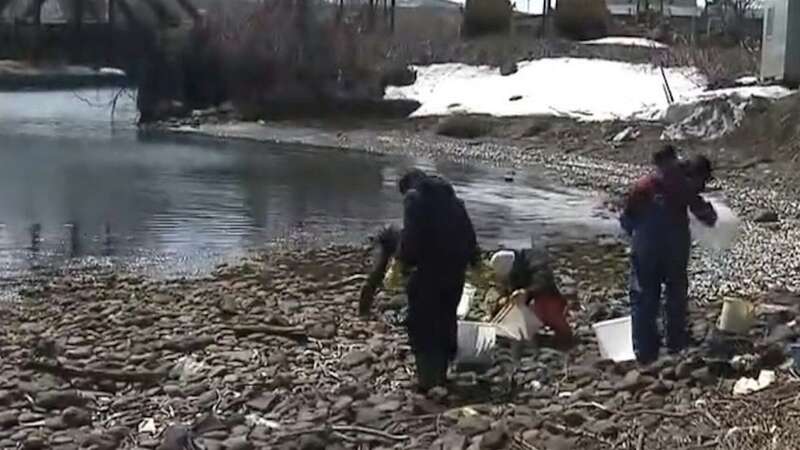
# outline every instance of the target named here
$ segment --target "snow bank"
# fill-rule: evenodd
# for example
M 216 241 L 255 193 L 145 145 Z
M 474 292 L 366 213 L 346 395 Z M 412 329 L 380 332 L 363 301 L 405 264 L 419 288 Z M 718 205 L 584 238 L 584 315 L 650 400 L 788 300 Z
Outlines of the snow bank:
M 609 45 L 632 46 L 663 49 L 669 46 L 656 41 L 639 37 L 606 37 L 598 39 L 586 41 L 582 41 L 581 43 L 587 45 Z
M 661 70 L 654 66 L 596 59 L 566 58 L 536 60 L 519 63 L 517 72 L 508 76 L 501 76 L 497 68 L 452 63 L 415 67 L 418 75 L 415 84 L 404 87 L 388 87 L 386 93 L 387 99 L 412 99 L 421 102 L 421 107 L 411 115 L 417 117 L 467 113 L 500 116 L 555 115 L 591 121 L 618 120 L 662 120 L 669 106 L 664 91 Z M 669 68 L 664 71 L 677 104 L 684 104 L 735 94 L 745 97 L 756 96 L 778 98 L 792 92 L 784 88 L 754 86 L 705 92 L 706 79 L 692 68 Z
M 558 58 L 521 62 L 515 75 L 501 76 L 497 68 L 450 63 L 416 67 L 418 78 L 412 86 L 387 88 L 386 97 L 392 99 L 414 99 L 423 104 L 412 116 L 447 115 L 457 113 L 478 113 L 502 116 L 535 115 L 543 114 L 565 116 L 589 120 L 637 119 L 654 120 L 668 107 L 662 86 L 661 72 L 652 66 L 594 59 Z M 666 75 L 676 99 L 699 90 L 706 80 L 692 69 L 667 69 Z

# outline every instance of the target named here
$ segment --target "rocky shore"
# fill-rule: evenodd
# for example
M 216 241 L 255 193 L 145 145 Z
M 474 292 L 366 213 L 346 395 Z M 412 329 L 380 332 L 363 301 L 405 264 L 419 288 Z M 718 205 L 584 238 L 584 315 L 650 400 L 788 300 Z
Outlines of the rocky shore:
M 693 335 L 698 345 L 681 358 L 665 357 L 650 367 L 601 361 L 590 323 L 626 313 L 625 248 L 612 240 L 599 243 L 552 248 L 560 283 L 571 301 L 571 318 L 581 343 L 567 353 L 528 349 L 518 370 L 513 371 L 507 349 L 499 348 L 495 366 L 486 373 L 453 373 L 451 389 L 420 396 L 413 391 L 413 362 L 401 322 L 405 300 L 400 292 L 382 292 L 370 319 L 356 317 L 357 296 L 368 265 L 366 248 L 346 247 L 269 252 L 232 266 L 223 266 L 204 279 L 161 281 L 112 273 L 75 274 L 34 282 L 24 303 L 5 310 L 0 345 L 0 448 L 46 449 L 235 449 L 268 448 L 291 449 L 392 448 L 400 449 L 699 448 L 759 448 L 768 441 L 790 449 L 797 441 L 795 416 L 797 383 L 791 371 L 780 370 L 773 388 L 747 397 L 730 396 L 735 379 L 786 363 L 782 345 L 796 337 L 797 296 L 777 293 L 762 297 L 758 324 L 746 339 L 725 340 L 711 332 L 719 305 L 701 298 L 692 303 Z M 747 364 L 730 364 L 733 353 L 746 355 Z

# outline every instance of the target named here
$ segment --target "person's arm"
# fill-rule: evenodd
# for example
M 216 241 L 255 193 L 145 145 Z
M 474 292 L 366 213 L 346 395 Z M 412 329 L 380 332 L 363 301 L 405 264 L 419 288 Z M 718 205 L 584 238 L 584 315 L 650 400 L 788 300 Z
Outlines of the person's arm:
M 397 258 L 406 270 L 416 266 L 419 260 L 420 248 L 423 242 L 423 225 L 425 218 L 423 214 L 420 194 L 414 190 L 409 190 L 404 197 L 404 215 L 403 220 L 404 224 L 401 233 L 400 243 L 398 251 Z
M 620 217 L 620 223 L 624 231 L 629 235 L 633 233 L 634 226 L 640 212 L 644 205 L 651 197 L 654 184 L 654 180 L 650 175 L 637 181 L 632 187 L 626 196 L 622 213 Z
M 691 212 L 695 217 L 707 226 L 712 227 L 716 224 L 717 218 L 717 214 L 712 204 L 704 199 L 700 194 L 695 193 L 691 197 L 688 205 Z
M 468 253 L 470 257 L 469 263 L 472 268 L 478 268 L 481 261 L 481 254 L 473 224 L 469 215 L 462 201 L 459 201 L 464 215 L 466 226 Z

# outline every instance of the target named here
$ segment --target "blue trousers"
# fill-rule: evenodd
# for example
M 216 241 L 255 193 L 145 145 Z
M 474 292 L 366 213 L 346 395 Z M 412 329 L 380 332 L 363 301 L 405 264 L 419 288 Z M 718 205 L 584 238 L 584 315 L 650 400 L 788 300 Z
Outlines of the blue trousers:
M 663 233 L 657 236 L 635 236 L 631 260 L 630 293 L 634 350 L 640 363 L 648 363 L 658 359 L 661 343 L 658 320 L 662 309 L 662 284 L 665 288 L 666 300 L 663 306 L 664 316 L 664 328 L 666 335 L 666 345 L 670 352 L 679 352 L 689 345 L 689 336 L 687 319 L 688 311 L 688 264 L 690 248 L 690 240 L 688 229 L 686 233 Z

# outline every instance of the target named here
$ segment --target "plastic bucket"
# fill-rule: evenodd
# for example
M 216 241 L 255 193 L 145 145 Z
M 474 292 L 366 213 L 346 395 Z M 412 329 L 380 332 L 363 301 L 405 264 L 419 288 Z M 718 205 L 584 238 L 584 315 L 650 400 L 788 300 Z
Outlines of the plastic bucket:
M 606 359 L 610 359 L 616 362 L 630 361 L 636 359 L 633 348 L 632 333 L 632 321 L 630 316 L 595 323 L 593 326 L 598 342 L 601 356 Z
M 755 308 L 752 303 L 743 299 L 735 298 L 727 298 L 723 300 L 723 305 L 717 325 L 719 330 L 734 333 L 744 333 L 749 330 L 753 323 L 755 318 Z
M 457 351 L 455 359 L 455 364 L 473 364 L 478 365 L 491 364 L 492 360 L 493 350 L 495 346 L 497 334 L 495 325 L 487 323 L 480 322 L 458 321 L 457 326 Z
M 713 198 L 709 200 L 713 206 L 717 215 L 717 221 L 713 227 L 708 227 L 697 219 L 693 214 L 689 213 L 691 234 L 693 239 L 703 246 L 711 250 L 719 251 L 728 249 L 733 245 L 738 237 L 741 223 L 741 221 L 731 209 L 723 203 Z
M 472 301 L 473 300 L 477 290 L 474 286 L 468 283 L 465 283 L 460 301 L 457 307 L 457 315 L 460 320 L 466 317 L 469 311 Z

